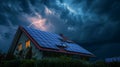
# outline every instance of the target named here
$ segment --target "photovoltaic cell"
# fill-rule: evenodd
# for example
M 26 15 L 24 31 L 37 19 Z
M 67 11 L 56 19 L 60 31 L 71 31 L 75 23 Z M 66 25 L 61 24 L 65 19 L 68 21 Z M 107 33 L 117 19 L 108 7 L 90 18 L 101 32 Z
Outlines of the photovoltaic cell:
M 65 50 L 70 51 L 83 53 L 88 54 L 93 54 L 91 53 L 85 49 L 80 46 L 80 45 L 73 43 L 69 43 L 61 41 L 60 39 L 62 39 L 62 37 L 60 35 L 53 33 L 42 31 L 31 28 L 24 27 L 25 30 L 31 35 L 33 39 L 37 41 L 38 44 L 42 47 L 46 48 L 59 49 L 59 47 L 57 47 L 57 45 L 63 43 L 67 45 L 67 48 L 66 46 Z
M 93 53 L 91 53 L 85 49 L 78 45 L 74 43 L 67 43 L 68 48 L 66 48 L 66 50 L 71 51 L 83 53 L 91 54 Z
M 113 57 L 111 58 L 107 58 L 106 57 L 105 62 L 109 62 L 107 63 L 112 62 L 120 62 L 120 57 Z

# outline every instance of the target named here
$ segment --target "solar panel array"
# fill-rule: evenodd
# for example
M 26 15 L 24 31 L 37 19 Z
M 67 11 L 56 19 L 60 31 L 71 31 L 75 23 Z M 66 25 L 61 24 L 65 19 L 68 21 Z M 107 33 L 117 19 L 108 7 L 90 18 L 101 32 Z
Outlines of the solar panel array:
M 38 44 L 42 47 L 47 48 L 58 49 L 60 48 L 56 45 L 61 45 L 61 43 L 63 43 L 67 45 L 66 49 L 65 47 L 64 49 L 68 51 L 78 52 L 88 54 L 93 54 L 91 53 L 77 44 L 73 43 L 69 43 L 61 41 L 62 37 L 59 35 L 54 33 L 42 31 L 31 28 L 24 27 L 25 30 L 31 35 L 34 40 L 36 40 Z
M 107 58 L 106 57 L 105 62 L 109 62 L 107 63 L 112 62 L 120 62 L 120 57 L 113 57 L 111 58 Z

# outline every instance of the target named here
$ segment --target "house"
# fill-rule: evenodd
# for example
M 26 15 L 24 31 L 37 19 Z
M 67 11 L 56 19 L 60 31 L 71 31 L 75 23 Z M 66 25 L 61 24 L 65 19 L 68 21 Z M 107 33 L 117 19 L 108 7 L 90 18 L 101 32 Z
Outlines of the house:
M 25 27 L 20 26 L 17 31 L 15 35 L 11 46 L 8 52 L 8 55 L 14 55 L 19 58 L 24 59 L 24 58 L 28 59 L 33 58 L 40 59 L 48 57 L 53 57 L 66 56 L 76 58 L 85 59 L 89 59 L 91 57 L 95 57 L 92 53 L 83 48 L 79 45 L 70 40 L 62 34 L 57 34 L 49 32 L 41 31 L 36 29 Z

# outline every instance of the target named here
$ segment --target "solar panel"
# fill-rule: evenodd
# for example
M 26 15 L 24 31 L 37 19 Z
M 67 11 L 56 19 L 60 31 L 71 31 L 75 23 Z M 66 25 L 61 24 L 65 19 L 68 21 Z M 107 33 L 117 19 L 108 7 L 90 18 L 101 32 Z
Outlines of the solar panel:
M 67 45 L 67 48 L 66 46 L 65 50 L 70 51 L 84 53 L 89 54 L 93 54 L 91 53 L 77 44 L 73 43 L 69 43 L 61 41 L 62 40 L 59 40 L 63 38 L 57 34 L 43 31 L 38 30 L 31 28 L 24 27 L 25 30 L 31 35 L 33 39 L 37 41 L 38 44 L 42 47 L 48 48 L 59 49 L 59 47 L 57 47 L 57 45 L 63 43 Z
M 112 62 L 112 59 L 108 58 L 104 60 L 106 61 L 104 62 L 109 62 L 107 63 Z
M 120 57 L 113 57 L 111 58 L 107 58 L 106 57 L 105 62 L 109 62 L 107 63 L 112 62 L 120 62 Z
M 85 49 L 78 45 L 73 43 L 67 43 L 68 48 L 66 48 L 66 50 L 71 51 L 83 53 L 91 54 L 93 53 L 91 53 Z

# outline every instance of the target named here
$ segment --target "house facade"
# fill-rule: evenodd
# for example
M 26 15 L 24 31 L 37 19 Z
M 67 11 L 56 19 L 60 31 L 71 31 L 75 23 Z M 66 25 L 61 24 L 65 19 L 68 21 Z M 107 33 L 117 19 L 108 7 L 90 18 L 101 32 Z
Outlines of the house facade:
M 29 54 L 33 56 L 31 57 L 34 58 L 41 59 L 43 55 L 41 50 L 40 50 L 36 47 L 35 46 L 33 43 L 34 42 L 30 42 L 32 41 L 24 34 L 26 33 L 22 33 L 19 40 L 18 39 L 18 44 L 16 46 L 13 54 L 17 57 L 22 59 L 27 58 L 26 54 L 27 56 L 27 53 L 31 53 Z M 30 52 L 30 48 L 31 50 L 32 48 L 32 52 Z
M 95 57 L 92 53 L 83 48 L 79 45 L 70 40 L 63 35 L 61 34 L 59 35 L 54 33 L 46 32 L 38 30 L 32 28 L 22 27 L 20 26 L 17 31 L 15 35 L 11 46 L 8 52 L 9 55 L 14 55 L 17 57 L 15 58 L 28 59 L 34 58 L 36 59 L 40 59 L 48 57 L 55 57 L 66 56 L 74 58 L 87 59 L 89 59 L 91 57 Z

